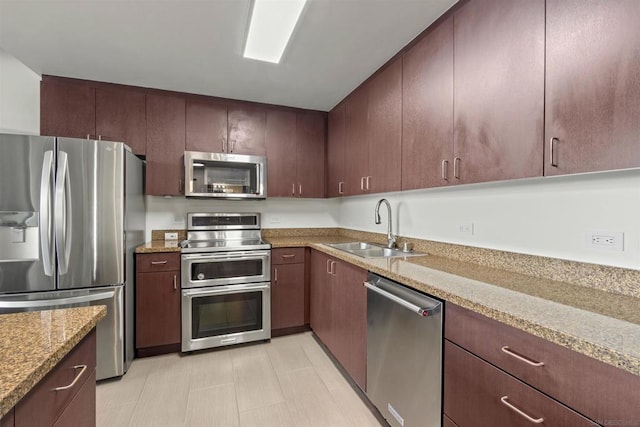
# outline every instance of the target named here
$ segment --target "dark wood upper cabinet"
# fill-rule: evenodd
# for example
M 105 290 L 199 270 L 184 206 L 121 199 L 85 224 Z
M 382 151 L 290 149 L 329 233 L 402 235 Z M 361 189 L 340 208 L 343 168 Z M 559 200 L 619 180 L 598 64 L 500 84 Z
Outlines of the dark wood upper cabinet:
M 401 148 L 402 126 L 402 61 L 399 57 L 373 78 L 369 84 L 368 119 L 367 131 L 368 149 L 368 172 L 366 181 L 367 191 L 371 193 L 396 191 L 401 189 Z
M 336 197 L 344 194 L 345 179 L 345 155 L 346 133 L 346 108 L 345 103 L 341 103 L 329 112 L 328 119 L 327 161 L 327 197 Z
M 308 112 L 298 112 L 296 115 L 296 153 L 298 193 L 298 197 L 309 198 L 321 198 L 325 196 L 325 146 L 326 124 L 326 114 L 322 113 Z
M 134 154 L 142 155 L 146 154 L 146 98 L 144 93 L 123 89 L 109 89 L 98 87 L 95 90 L 95 118 L 96 128 L 94 133 L 103 140 L 118 141 L 123 142 L 130 146 Z
M 184 168 L 183 159 L 185 148 L 185 99 L 180 97 L 147 94 L 146 98 L 147 104 L 146 122 L 147 126 L 147 151 L 146 182 L 145 195 L 182 195 L 184 191 Z
M 472 0 L 455 12 L 454 19 L 455 90 L 454 95 L 454 170 L 458 172 L 458 183 L 470 183 L 538 176 L 542 176 L 544 98 L 545 0 L 533 0 L 506 2 L 499 0 Z
M 268 197 L 294 197 L 296 191 L 296 156 L 292 154 L 296 152 L 296 115 L 293 111 L 271 110 L 267 110 L 266 115 L 266 153 L 268 161 L 267 168 L 268 173 L 267 188 L 267 193 Z
M 265 156 L 265 142 L 266 113 L 265 109 L 259 107 L 243 106 L 242 107 L 234 106 L 229 108 L 228 113 L 228 147 L 226 152 L 236 154 L 244 154 Z
M 640 12 L 640 2 L 635 0 L 622 1 L 600 0 L 589 1 L 573 0 L 546 0 L 546 73 L 545 143 L 544 170 L 545 175 L 554 175 L 635 167 L 640 166 Z
M 88 85 L 62 81 L 45 76 L 41 83 L 40 103 L 41 107 L 40 120 L 40 131 L 41 135 L 81 138 L 93 137 L 96 133 L 96 122 L 95 109 L 96 95 L 94 87 Z
M 367 128 L 368 124 L 368 103 L 369 93 L 368 86 L 365 84 L 350 94 L 345 103 L 346 110 L 345 139 L 345 186 L 344 195 L 350 195 L 363 194 L 366 190 L 366 180 L 369 170 L 368 159 L 369 155 L 367 138 L 368 134 Z
M 217 102 L 197 99 L 187 98 L 186 103 L 186 140 L 185 145 L 187 151 L 212 152 L 218 153 L 226 151 L 227 145 L 227 105 Z
M 453 179 L 453 75 L 453 18 L 449 17 L 432 30 L 414 46 L 403 55 L 402 100 L 402 190 L 407 190 L 446 185 Z

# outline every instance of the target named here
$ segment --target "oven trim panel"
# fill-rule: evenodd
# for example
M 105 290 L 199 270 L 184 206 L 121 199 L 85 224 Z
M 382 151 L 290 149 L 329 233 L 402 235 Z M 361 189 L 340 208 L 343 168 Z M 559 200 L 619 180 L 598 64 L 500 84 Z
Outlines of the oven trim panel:
M 182 288 L 198 288 L 230 285 L 235 284 L 266 282 L 270 282 L 271 266 L 271 250 L 265 250 L 263 251 L 243 251 L 221 252 L 201 254 L 183 254 L 181 265 L 181 280 Z M 243 261 L 261 258 L 263 267 L 262 275 L 256 276 L 238 276 L 230 278 L 225 278 L 196 281 L 191 281 L 191 266 L 193 263 L 216 262 L 228 262 L 234 260 Z

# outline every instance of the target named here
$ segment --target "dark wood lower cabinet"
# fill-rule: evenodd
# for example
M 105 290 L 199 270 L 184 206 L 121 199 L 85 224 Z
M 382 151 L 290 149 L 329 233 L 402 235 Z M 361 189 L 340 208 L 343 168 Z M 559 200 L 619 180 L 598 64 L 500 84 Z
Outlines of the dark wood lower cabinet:
M 92 375 L 87 379 L 69 405 L 65 409 L 53 426 L 58 427 L 96 426 L 96 375 L 94 370 Z
M 14 427 L 15 425 L 14 409 L 12 408 L 5 416 L 0 419 L 0 426 L 3 427 Z
M 593 422 L 493 366 L 445 339 L 444 394 L 444 412 L 460 427 L 530 426 L 536 423 L 548 426 L 597 426 Z
M 272 265 L 271 303 L 271 330 L 295 327 L 304 325 L 305 321 L 305 266 L 303 262 L 296 264 Z
M 63 427 L 68 426 L 94 426 L 96 417 L 96 334 L 95 329 L 87 336 L 23 398 L 17 404 L 14 409 L 14 425 L 8 420 L 8 425 L 18 427 L 49 426 Z M 5 427 L 5 418 L 2 418 L 2 427 Z
M 443 427 L 459 427 L 449 418 L 445 415 L 443 415 Z
M 138 273 L 136 280 L 136 348 L 139 355 L 155 354 L 151 353 L 145 354 L 145 350 L 154 347 L 164 347 L 168 351 L 174 351 L 179 349 L 181 338 L 181 300 L 180 271 L 163 271 L 159 272 Z M 175 346 L 170 349 L 165 346 Z
M 364 390 L 366 386 L 366 335 L 367 304 L 366 288 L 362 285 L 367 275 L 367 271 L 316 251 L 312 251 L 311 260 L 311 326 L 316 334 L 356 383 Z

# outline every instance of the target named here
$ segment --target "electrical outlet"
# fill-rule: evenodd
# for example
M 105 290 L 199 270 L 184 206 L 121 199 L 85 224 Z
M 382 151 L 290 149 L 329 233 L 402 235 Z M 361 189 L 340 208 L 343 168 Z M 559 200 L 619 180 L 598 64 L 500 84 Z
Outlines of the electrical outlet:
M 179 215 L 175 215 L 173 219 L 174 224 L 183 224 L 184 222 L 184 216 Z
M 458 229 L 459 233 L 464 234 L 473 235 L 474 229 L 474 224 L 472 223 L 462 223 L 464 224 L 460 224 Z
M 177 240 L 178 238 L 178 233 L 176 232 L 170 232 L 168 233 L 164 233 L 165 240 Z
M 272 216 L 274 217 L 271 217 L 270 222 L 272 224 L 280 224 L 281 222 L 281 221 L 280 217 L 276 216 Z
M 624 232 L 616 232 L 596 230 L 586 232 L 586 245 L 591 248 L 609 250 L 620 251 L 624 250 Z

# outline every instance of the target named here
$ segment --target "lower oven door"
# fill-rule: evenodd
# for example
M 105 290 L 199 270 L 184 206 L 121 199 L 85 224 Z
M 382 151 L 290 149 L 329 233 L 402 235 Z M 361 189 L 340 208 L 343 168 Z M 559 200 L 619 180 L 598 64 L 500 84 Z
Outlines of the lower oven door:
M 267 339 L 271 338 L 270 311 L 270 283 L 257 283 L 182 290 L 182 350 L 183 352 Z
M 201 254 L 183 254 L 181 267 L 182 273 L 182 288 L 204 287 L 236 284 L 266 282 L 270 281 L 271 258 L 269 249 L 262 251 L 242 251 Z

